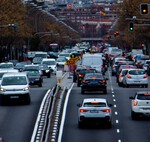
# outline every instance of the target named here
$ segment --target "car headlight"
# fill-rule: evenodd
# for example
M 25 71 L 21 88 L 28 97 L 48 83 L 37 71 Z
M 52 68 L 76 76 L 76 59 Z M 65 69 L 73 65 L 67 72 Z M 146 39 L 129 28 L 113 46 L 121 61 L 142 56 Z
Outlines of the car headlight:
M 48 70 L 44 71 L 47 73 L 50 71 Z
M 28 91 L 29 89 L 29 87 L 25 87 L 24 89 L 23 87 L 23 91 Z
M 0 88 L 1 93 L 2 92 L 3 92 L 7 91 L 3 88 Z

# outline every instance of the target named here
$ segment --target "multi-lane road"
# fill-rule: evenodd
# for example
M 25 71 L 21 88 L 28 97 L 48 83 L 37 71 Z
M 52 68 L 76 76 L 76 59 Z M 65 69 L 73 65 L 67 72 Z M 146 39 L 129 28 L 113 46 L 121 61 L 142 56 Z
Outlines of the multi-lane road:
M 148 88 L 141 88 L 137 87 L 129 88 L 123 88 L 118 86 L 115 76 L 111 77 L 110 72 L 107 73 L 109 79 L 108 82 L 108 94 L 91 93 L 81 94 L 80 86 L 79 88 L 75 83 L 70 94 L 68 103 L 61 141 L 62 142 L 84 142 L 82 141 L 91 142 L 145 142 L 149 142 L 150 138 L 149 131 L 150 133 L 150 119 L 141 119 L 135 121 L 131 120 L 130 112 L 131 108 L 129 97 L 134 95 L 137 90 L 148 90 Z M 42 99 L 48 89 L 56 85 L 56 77 L 55 75 L 50 78 L 45 78 L 43 83 L 43 87 L 37 87 L 35 86 L 31 87 L 31 100 L 32 100 L 30 105 L 12 105 L 0 106 L 0 135 L 4 140 L 6 142 L 30 142 L 35 123 L 36 119 Z M 115 106 L 112 107 L 113 119 L 113 125 L 111 129 L 108 129 L 102 126 L 98 127 L 88 126 L 82 129 L 79 129 L 77 124 L 78 120 L 77 114 L 78 110 L 77 104 L 81 102 L 81 100 L 88 97 L 98 97 L 107 98 L 107 100 Z M 150 81 L 149 84 L 150 87 Z
M 137 90 L 148 90 L 148 88 L 141 88 L 137 87 L 129 88 L 123 88 L 118 86 L 115 76 L 112 77 L 108 71 L 109 80 L 108 81 L 108 94 L 102 94 L 90 93 L 84 94 L 84 95 L 80 93 L 81 91 L 79 86 L 78 88 L 76 84 L 75 83 L 73 88 L 69 97 L 69 98 L 65 120 L 62 137 L 61 142 L 149 142 L 150 140 L 150 119 L 140 119 L 135 121 L 131 120 L 130 109 L 131 111 L 131 100 L 129 100 L 129 96 L 133 96 Z M 83 98 L 87 98 L 89 97 L 98 97 L 107 98 L 108 102 L 113 104 L 114 106 L 112 107 L 113 115 L 113 125 L 111 129 L 108 129 L 102 126 L 98 127 L 89 126 L 85 127 L 87 128 L 79 129 L 77 124 L 78 120 L 77 116 L 78 114 L 78 109 L 77 104 L 81 102 Z
M 43 87 L 33 86 L 31 86 L 31 104 L 29 105 L 10 105 L 0 106 L 0 137 L 2 137 L 3 141 L 6 142 L 30 142 L 34 127 L 38 113 L 40 106 L 42 100 L 44 96 L 48 89 L 54 87 L 56 84 L 56 76 L 54 75 L 50 78 L 44 78 L 43 81 Z

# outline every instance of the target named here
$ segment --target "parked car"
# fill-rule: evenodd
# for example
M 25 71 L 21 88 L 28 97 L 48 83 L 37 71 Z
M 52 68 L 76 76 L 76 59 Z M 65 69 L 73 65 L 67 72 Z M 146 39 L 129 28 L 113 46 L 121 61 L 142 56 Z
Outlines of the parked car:
M 7 73 L 3 75 L 0 88 L 0 101 L 1 105 L 5 104 L 5 103 L 10 101 L 11 102 L 17 102 L 15 101 L 25 102 L 26 104 L 30 104 L 31 101 L 30 96 L 30 92 L 29 81 L 26 73 L 22 73 L 18 72 L 20 73 Z
M 107 94 L 107 81 L 108 79 L 104 77 L 105 76 L 101 73 L 86 73 L 81 83 L 81 94 L 84 94 L 86 90 L 87 91 L 95 91 L 93 92 L 97 91 L 104 92 L 102 93 Z
M 108 104 L 107 100 L 103 98 L 87 98 L 83 99 L 83 100 L 81 104 L 77 104 L 78 108 L 79 106 L 78 113 L 78 127 L 81 128 L 84 126 L 90 124 L 88 123 L 93 123 L 93 124 L 97 123 L 104 124 L 107 126 L 105 127 L 111 128 L 112 124 L 112 112 L 111 108 L 112 104 Z
M 146 91 L 147 90 L 143 91 L 137 91 L 134 96 L 134 97 L 132 96 L 128 98 L 131 99 L 131 118 L 134 120 L 138 118 L 138 117 L 147 116 L 145 117 L 149 116 L 150 118 L 150 91 Z

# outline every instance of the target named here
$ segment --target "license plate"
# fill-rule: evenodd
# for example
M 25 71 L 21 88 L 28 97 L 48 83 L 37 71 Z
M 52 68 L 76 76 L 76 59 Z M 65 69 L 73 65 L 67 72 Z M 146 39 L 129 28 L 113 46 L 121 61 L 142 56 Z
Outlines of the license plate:
M 150 110 L 150 108 L 143 108 L 143 110 Z
M 18 99 L 20 97 L 18 96 L 10 96 L 11 99 Z
M 100 111 L 96 110 L 90 110 L 91 113 L 98 113 Z
M 95 81 L 91 82 L 89 83 L 91 84 L 97 84 L 97 82 Z

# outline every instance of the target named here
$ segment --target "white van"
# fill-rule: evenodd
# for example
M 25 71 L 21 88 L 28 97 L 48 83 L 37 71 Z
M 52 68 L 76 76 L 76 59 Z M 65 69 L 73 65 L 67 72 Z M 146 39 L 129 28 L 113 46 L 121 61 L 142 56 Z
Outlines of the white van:
M 104 69 L 103 71 L 104 67 L 103 69 L 103 63 L 102 54 L 100 53 L 90 54 L 86 53 L 88 54 L 84 54 L 82 58 L 81 64 L 83 65 L 90 66 L 93 68 L 95 68 L 98 72 L 102 72 L 103 74 Z
M 56 74 L 57 68 L 56 60 L 52 58 L 43 58 L 41 64 L 45 64 L 49 66 L 48 67 L 52 70 L 51 71 Z

